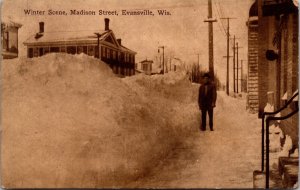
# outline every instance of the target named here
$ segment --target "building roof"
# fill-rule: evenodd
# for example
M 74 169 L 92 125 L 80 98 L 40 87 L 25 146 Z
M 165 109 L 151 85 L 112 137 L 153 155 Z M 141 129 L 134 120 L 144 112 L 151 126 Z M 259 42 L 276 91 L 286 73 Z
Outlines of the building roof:
M 1 23 L 3 23 L 9 27 L 15 27 L 19 28 L 23 25 L 21 24 L 16 22 L 10 17 L 2 17 L 1 19 Z
M 107 36 L 109 32 L 107 31 L 63 31 L 59 32 L 48 32 L 38 33 L 31 36 L 23 43 L 26 45 L 40 43 L 62 42 L 77 41 L 97 41 L 97 35 L 94 33 L 98 33 L 101 35 L 99 39 L 99 40 L 103 40 Z M 40 35 L 38 38 L 37 35 Z
M 137 53 L 124 46 L 119 44 L 115 38 L 114 33 L 110 30 L 101 30 L 103 31 L 97 30 L 99 31 L 65 31 L 49 32 L 37 33 L 29 37 L 24 43 L 24 45 L 43 45 L 47 44 L 68 43 L 76 43 L 80 42 L 89 43 L 97 43 L 97 34 L 101 34 L 99 39 L 100 43 L 104 41 L 108 36 L 112 36 L 113 37 L 116 44 L 115 45 L 123 51 L 124 51 L 136 54 Z
M 153 61 L 151 60 L 146 60 L 148 59 L 142 61 L 139 63 L 146 63 L 144 62 L 153 63 Z
M 258 4 L 257 0 L 252 4 L 252 5 L 249 12 L 249 17 L 256 16 L 258 16 Z

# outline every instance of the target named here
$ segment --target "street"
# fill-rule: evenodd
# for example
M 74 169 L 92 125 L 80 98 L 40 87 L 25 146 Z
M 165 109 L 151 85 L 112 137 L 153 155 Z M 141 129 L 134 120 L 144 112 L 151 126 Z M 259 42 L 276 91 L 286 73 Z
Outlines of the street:
M 244 100 L 236 99 L 231 97 L 227 97 L 224 92 L 218 92 L 217 106 L 215 110 L 215 131 L 206 130 L 205 132 L 198 130 L 193 137 L 186 139 L 185 143 L 180 145 L 145 178 L 139 179 L 129 187 L 182 188 L 253 188 L 252 174 L 253 170 L 259 168 L 260 160 L 260 123 L 256 115 L 250 115 L 246 113 L 245 106 L 238 106 L 244 103 Z

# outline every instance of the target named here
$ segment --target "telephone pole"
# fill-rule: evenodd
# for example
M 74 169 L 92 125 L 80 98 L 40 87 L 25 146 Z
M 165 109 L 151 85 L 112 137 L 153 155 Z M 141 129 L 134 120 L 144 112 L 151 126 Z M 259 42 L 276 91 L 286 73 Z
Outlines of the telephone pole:
M 229 20 L 231 19 L 235 19 L 233 18 L 225 17 L 227 18 L 219 18 L 222 19 L 226 19 L 227 21 L 227 67 L 226 82 L 226 92 L 228 96 L 229 94 L 229 56 L 230 58 L 229 53 L 229 44 L 230 32 L 229 34 L 230 25 Z
M 236 44 L 237 54 L 237 81 L 236 79 L 237 83 L 237 93 L 239 93 L 239 48 L 243 48 L 241 47 L 239 47 L 238 41 Z
M 236 70 L 236 59 L 235 61 L 236 55 L 236 50 L 235 41 L 240 38 L 236 38 L 235 34 L 233 38 L 230 39 L 233 39 L 233 79 L 234 93 L 236 92 L 236 72 L 235 74 Z
M 213 22 L 217 22 L 217 20 L 212 18 L 212 0 L 208 0 L 208 19 L 207 19 L 203 22 L 208 22 L 209 26 L 208 30 L 209 40 L 209 72 L 211 76 L 212 80 L 214 80 L 214 65 L 213 48 Z
M 158 51 L 159 53 L 159 49 L 162 48 L 163 52 L 163 61 L 162 59 L 163 63 L 163 68 L 162 73 L 163 75 L 165 71 L 164 70 L 164 66 L 165 68 L 164 63 L 164 50 L 165 46 L 160 46 L 158 47 Z
M 198 59 L 199 73 L 200 71 L 200 57 L 199 59 L 200 54 L 198 53 L 196 54 Z
M 236 86 L 235 83 L 236 85 L 235 78 L 235 51 L 236 53 L 235 48 L 235 36 L 234 34 L 233 43 L 233 79 L 234 91 L 235 94 L 236 90 Z
M 244 92 L 247 92 L 245 91 L 244 82 L 246 80 L 244 79 L 244 75 L 243 75 L 243 61 L 246 61 L 246 60 L 241 60 L 241 91 L 243 91 L 243 89 L 244 89 Z M 243 87 L 244 87 L 244 88 Z

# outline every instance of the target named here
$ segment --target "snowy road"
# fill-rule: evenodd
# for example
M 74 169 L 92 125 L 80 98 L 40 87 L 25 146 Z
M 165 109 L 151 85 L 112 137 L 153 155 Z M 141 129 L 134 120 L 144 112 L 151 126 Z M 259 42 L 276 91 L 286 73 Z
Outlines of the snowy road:
M 136 187 L 151 187 L 172 188 L 176 187 L 183 188 L 252 188 L 252 174 L 253 170 L 258 169 L 260 162 L 260 123 L 256 115 L 251 115 L 246 112 L 245 107 L 245 101 L 226 96 L 223 92 L 219 93 L 217 108 L 215 110 L 215 131 L 212 132 L 208 130 L 204 132 L 200 131 L 199 128 L 195 127 L 195 134 L 193 137 L 186 139 L 185 143 L 180 145 L 164 160 L 155 168 L 152 171 L 146 178 L 140 179 L 129 186 Z

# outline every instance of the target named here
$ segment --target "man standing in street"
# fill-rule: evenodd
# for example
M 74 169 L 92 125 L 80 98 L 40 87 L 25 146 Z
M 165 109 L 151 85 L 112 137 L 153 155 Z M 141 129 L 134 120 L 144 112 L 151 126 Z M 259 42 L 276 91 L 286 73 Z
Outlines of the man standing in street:
M 199 94 L 198 101 L 199 107 L 202 113 L 202 119 L 201 130 L 204 131 L 206 130 L 206 113 L 208 113 L 209 117 L 209 122 L 210 130 L 213 131 L 213 109 L 216 105 L 216 97 L 217 99 L 216 86 L 210 81 L 210 77 L 209 73 L 205 73 L 203 77 L 204 79 L 204 84 L 201 85 L 199 89 Z

